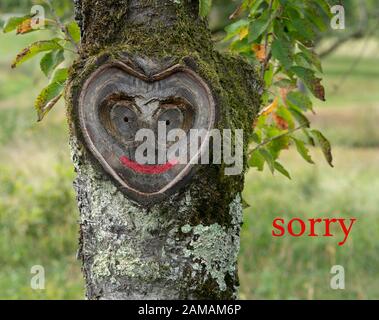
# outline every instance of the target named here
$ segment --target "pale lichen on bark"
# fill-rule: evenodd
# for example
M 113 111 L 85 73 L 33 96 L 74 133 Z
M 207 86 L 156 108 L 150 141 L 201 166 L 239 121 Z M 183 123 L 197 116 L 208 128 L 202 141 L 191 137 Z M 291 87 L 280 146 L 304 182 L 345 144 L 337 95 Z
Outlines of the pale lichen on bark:
M 82 238 L 80 255 L 83 259 L 83 270 L 89 284 L 87 288 L 89 298 L 104 299 L 170 299 L 174 297 L 192 299 L 200 297 L 196 294 L 200 281 L 206 287 L 209 280 L 216 280 L 220 291 L 226 291 L 227 287 L 225 280 L 226 276 L 235 277 L 235 269 L 239 246 L 239 235 L 242 211 L 241 200 L 239 194 L 230 206 L 230 214 L 233 218 L 232 224 L 227 228 L 216 223 L 208 226 L 202 224 L 191 226 L 182 223 L 193 203 L 189 189 L 180 199 L 168 199 L 171 203 L 166 209 L 158 205 L 150 209 L 142 208 L 128 200 L 114 185 L 111 181 L 87 161 L 77 140 L 72 137 L 71 144 L 72 156 L 77 173 L 75 184 L 78 195 L 78 202 L 81 213 L 80 220 Z
M 228 274 L 232 276 L 236 272 L 235 268 L 240 247 L 239 233 L 242 222 L 242 205 L 241 196 L 238 194 L 236 198 L 230 205 L 230 214 L 233 218 L 230 227 L 223 227 L 217 223 L 207 226 L 201 224 L 196 226 L 185 225 L 180 230 L 186 234 L 192 234 L 192 238 L 187 249 L 184 250 L 184 255 L 191 258 L 194 263 L 191 267 L 196 271 L 204 268 L 205 272 L 211 277 L 216 280 L 221 291 L 226 291 L 225 276 Z

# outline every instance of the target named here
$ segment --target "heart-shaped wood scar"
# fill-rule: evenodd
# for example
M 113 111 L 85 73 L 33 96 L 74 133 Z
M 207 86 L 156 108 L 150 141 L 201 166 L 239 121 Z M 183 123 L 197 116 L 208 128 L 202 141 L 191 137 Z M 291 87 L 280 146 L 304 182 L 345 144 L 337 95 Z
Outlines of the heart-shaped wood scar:
M 216 104 L 210 88 L 204 80 L 192 70 L 179 64 L 149 76 L 142 72 L 122 62 L 111 62 L 99 68 L 86 80 L 80 95 L 78 109 L 81 130 L 88 148 L 105 170 L 119 185 L 124 193 L 132 199 L 142 203 L 149 203 L 164 199 L 168 195 L 174 192 L 188 181 L 196 165 L 195 157 L 200 158 L 209 146 L 209 132 L 214 128 L 216 115 Z M 136 139 L 143 131 L 148 131 L 155 136 L 154 153 L 166 152 L 166 163 L 160 163 L 151 163 L 145 164 L 138 161 L 137 153 L 141 144 L 147 141 Z M 178 136 L 175 142 L 175 146 L 183 146 L 188 152 L 187 161 L 178 161 L 175 157 L 170 142 L 161 146 L 158 131 L 163 123 L 167 134 L 178 128 L 184 134 Z M 194 152 L 190 152 L 190 133 L 194 128 L 207 133 Z

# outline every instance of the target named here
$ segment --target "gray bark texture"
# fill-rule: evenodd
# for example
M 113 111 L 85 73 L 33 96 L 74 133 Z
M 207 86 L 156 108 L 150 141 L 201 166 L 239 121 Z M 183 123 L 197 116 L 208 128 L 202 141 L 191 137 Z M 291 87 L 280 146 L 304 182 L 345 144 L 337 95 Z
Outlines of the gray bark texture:
M 239 236 L 242 223 L 242 204 L 241 195 L 244 179 L 243 174 L 235 176 L 225 176 L 225 164 L 199 166 L 189 182 L 162 201 L 148 206 L 141 205 L 128 198 L 117 183 L 105 171 L 86 146 L 78 120 L 77 105 L 83 84 L 92 72 L 107 62 L 138 56 L 161 61 L 165 64 L 181 64 L 192 69 L 208 83 L 217 102 L 218 114 L 216 128 L 243 129 L 245 138 L 244 150 L 246 155 L 247 141 L 252 133 L 252 125 L 259 110 L 261 84 L 257 79 L 255 69 L 240 58 L 221 54 L 214 50 L 206 21 L 198 16 L 198 1 L 108 0 L 76 0 L 76 16 L 82 31 L 81 55 L 71 70 L 70 81 L 66 94 L 67 112 L 70 129 L 72 157 L 77 175 L 74 185 L 76 190 L 80 215 L 80 243 L 79 254 L 86 283 L 86 294 L 88 299 L 236 299 L 238 295 L 237 259 L 240 245 Z

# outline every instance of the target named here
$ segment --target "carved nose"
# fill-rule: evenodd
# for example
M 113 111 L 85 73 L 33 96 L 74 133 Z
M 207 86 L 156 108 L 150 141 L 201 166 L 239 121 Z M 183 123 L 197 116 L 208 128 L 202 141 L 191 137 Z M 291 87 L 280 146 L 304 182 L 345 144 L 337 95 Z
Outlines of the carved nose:
M 159 109 L 159 103 L 160 102 L 155 99 L 149 100 L 147 101 L 143 99 L 136 98 L 136 104 L 140 111 L 139 118 L 140 124 L 142 128 L 155 130 L 154 129 L 156 121 L 156 120 L 155 116 Z

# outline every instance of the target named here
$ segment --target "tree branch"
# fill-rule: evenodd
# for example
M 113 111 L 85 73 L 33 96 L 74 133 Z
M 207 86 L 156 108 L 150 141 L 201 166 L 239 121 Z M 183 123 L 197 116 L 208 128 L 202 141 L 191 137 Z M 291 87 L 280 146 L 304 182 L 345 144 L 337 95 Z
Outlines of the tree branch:
M 66 27 L 62 22 L 56 13 L 56 12 L 50 1 L 51 0 L 44 0 L 44 1 L 48 6 L 52 14 L 53 18 L 61 30 L 65 35 L 67 40 L 74 46 L 76 53 L 79 53 L 79 49 L 78 46 L 74 40 L 71 35 L 68 31 Z
M 263 80 L 264 78 L 265 71 L 269 61 L 270 61 L 272 54 L 271 56 L 271 52 L 269 53 L 267 53 L 268 45 L 269 32 L 267 31 L 265 35 L 264 47 L 264 51 L 266 55 L 265 59 L 262 64 L 261 77 Z M 273 4 L 273 0 L 271 0 L 269 6 L 268 10 L 269 12 L 272 10 Z
M 367 29 L 368 27 L 368 10 L 367 5 L 365 1 L 360 1 L 358 4 L 359 15 L 359 19 L 357 29 L 346 36 L 342 37 L 338 39 L 328 48 L 323 51 L 319 54 L 320 58 L 324 58 L 336 50 L 346 42 L 352 39 L 359 39 L 364 37 Z
M 306 127 L 307 125 L 308 124 L 303 124 L 298 127 L 297 127 L 279 135 L 273 137 L 264 141 L 253 148 L 254 149 L 249 150 L 249 154 L 253 153 L 254 152 L 264 146 L 276 140 L 293 133 Z
M 337 39 L 330 47 L 322 51 L 319 55 L 320 58 L 324 58 L 336 50 L 345 43 L 350 40 L 355 39 L 359 39 L 364 37 L 364 31 L 362 30 L 358 30 L 342 38 Z

